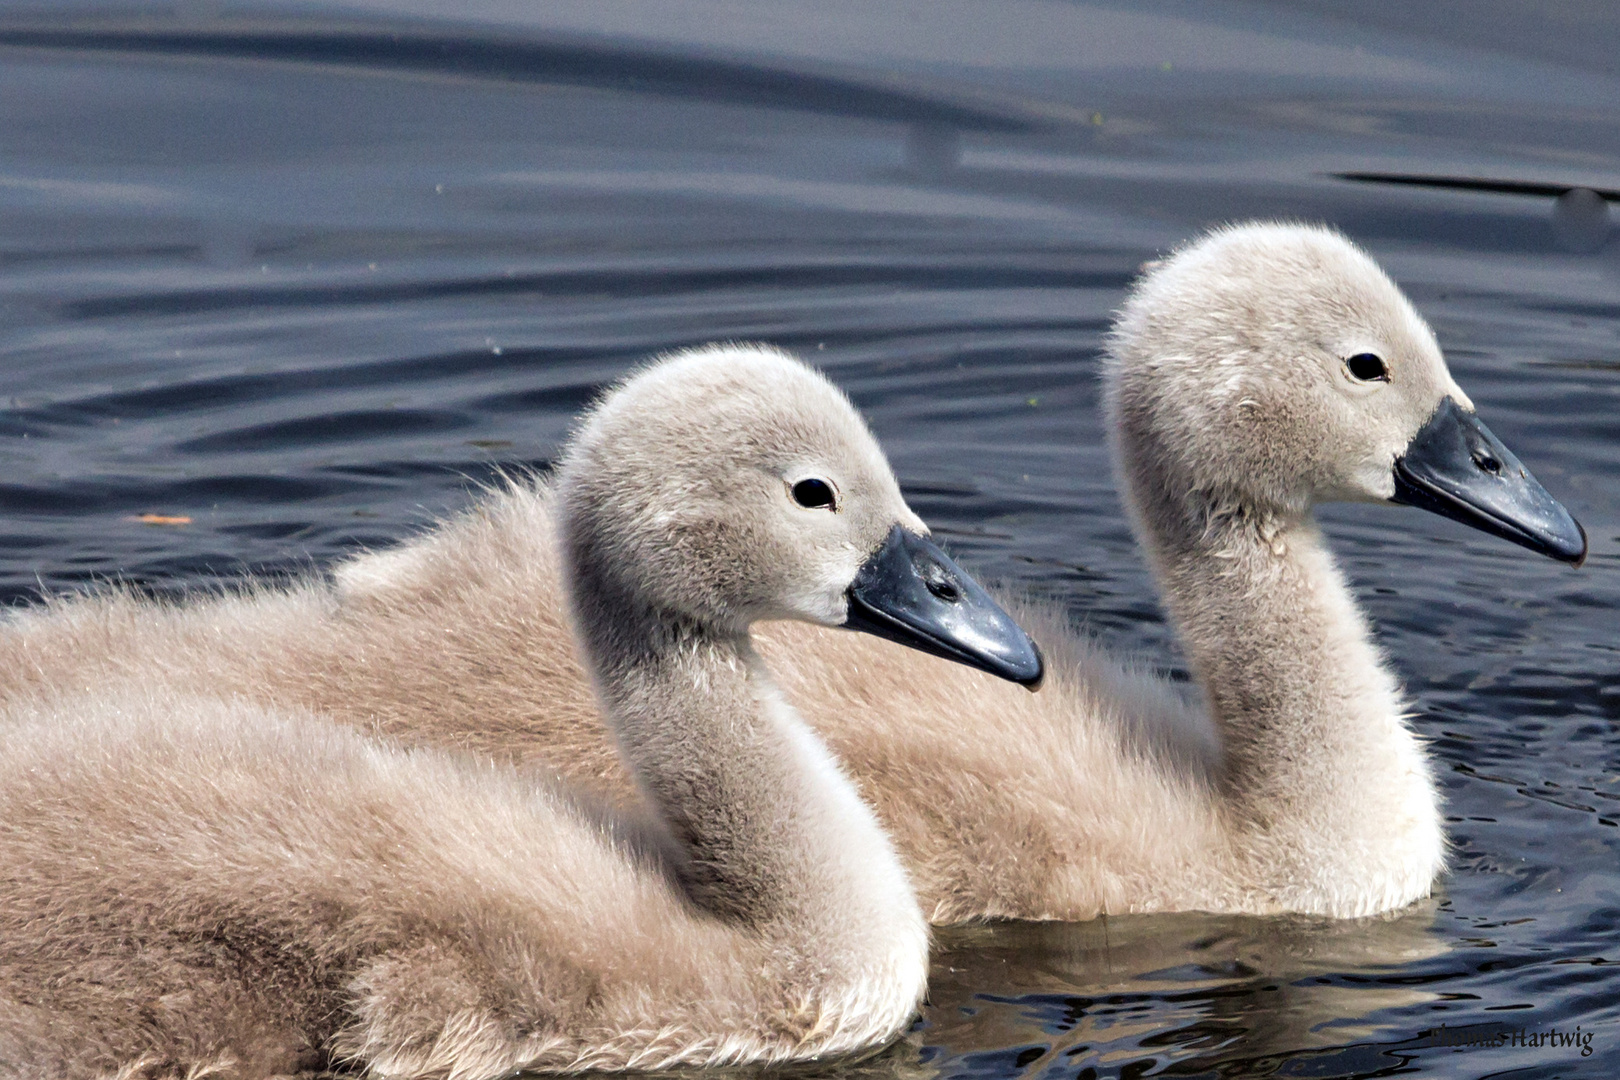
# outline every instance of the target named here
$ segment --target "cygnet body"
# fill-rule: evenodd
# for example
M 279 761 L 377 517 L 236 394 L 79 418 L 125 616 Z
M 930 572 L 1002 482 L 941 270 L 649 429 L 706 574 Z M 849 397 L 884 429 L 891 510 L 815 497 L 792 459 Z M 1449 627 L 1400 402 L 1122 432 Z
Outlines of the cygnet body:
M 827 381 L 781 354 L 750 350 L 677 357 L 634 377 L 587 417 L 563 459 L 550 500 L 571 609 L 618 748 L 651 813 L 634 819 L 605 811 L 513 766 L 430 748 L 406 749 L 306 711 L 180 691 L 165 670 L 84 690 L 63 686 L 5 707 L 0 812 L 0 1076 L 268 1076 L 338 1062 L 380 1077 L 498 1077 L 522 1068 L 585 1070 L 801 1060 L 853 1051 L 892 1039 L 913 1016 L 927 976 L 928 929 L 894 850 L 836 762 L 780 695 L 747 635 L 756 619 L 806 619 L 828 627 L 882 621 L 884 634 L 1029 683 L 1040 679 L 1039 657 L 1021 631 L 928 540 L 859 416 Z
M 1179 251 L 1143 278 L 1123 306 L 1104 361 L 1107 418 L 1124 498 L 1198 682 L 1197 696 L 1113 660 L 1059 624 L 1042 631 L 1050 674 L 1037 695 L 869 638 L 783 623 L 759 628 L 758 645 L 790 698 L 851 771 L 899 849 L 929 917 L 938 923 L 980 918 L 1081 919 L 1104 913 L 1192 910 L 1356 916 L 1397 908 L 1425 895 L 1445 862 L 1440 810 L 1427 755 L 1402 718 L 1407 706 L 1311 517 L 1314 504 L 1339 498 L 1418 504 L 1571 562 L 1585 553 L 1578 527 L 1478 422 L 1423 320 L 1371 258 L 1324 228 L 1259 224 L 1220 230 Z M 339 566 L 334 589 L 320 584 L 168 610 L 118 596 L 57 604 L 20 617 L 0 640 L 0 670 L 19 672 L 0 692 L 23 697 L 58 684 L 96 685 L 152 670 L 255 697 L 284 696 L 415 743 L 463 745 L 502 759 L 554 765 L 626 803 L 636 798 L 593 704 L 559 598 L 548 486 L 520 484 L 413 542 Z

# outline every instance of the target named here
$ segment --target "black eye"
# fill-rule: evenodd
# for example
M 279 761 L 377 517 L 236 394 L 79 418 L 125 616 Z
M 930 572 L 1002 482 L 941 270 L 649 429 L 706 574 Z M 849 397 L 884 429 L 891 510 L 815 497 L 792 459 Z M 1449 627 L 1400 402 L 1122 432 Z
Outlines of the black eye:
M 835 509 L 835 497 L 831 485 L 822 479 L 809 478 L 800 481 L 793 485 L 791 492 L 794 499 L 799 505 L 808 508 L 826 508 Z
M 1385 362 L 1374 353 L 1359 353 L 1348 358 L 1345 362 L 1347 370 L 1356 379 L 1364 382 L 1379 381 L 1388 381 L 1389 377 Z

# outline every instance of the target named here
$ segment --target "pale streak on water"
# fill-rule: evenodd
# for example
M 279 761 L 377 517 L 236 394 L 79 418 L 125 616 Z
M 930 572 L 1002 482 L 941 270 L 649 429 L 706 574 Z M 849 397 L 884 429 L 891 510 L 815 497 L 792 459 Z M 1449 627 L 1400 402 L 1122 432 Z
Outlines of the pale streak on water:
M 0 17 L 0 590 L 13 601 L 114 576 L 166 591 L 256 572 L 300 572 L 361 546 L 385 546 L 457 506 L 498 463 L 544 464 L 597 388 L 653 352 L 718 339 L 768 340 L 803 352 L 849 389 L 885 442 L 914 504 L 982 574 L 1056 601 L 1119 649 L 1183 670 L 1115 499 L 1096 413 L 1096 358 L 1109 315 L 1139 263 L 1211 223 L 1260 215 L 1330 221 L 1373 249 L 1428 315 L 1480 412 L 1590 530 L 1593 557 L 1577 572 L 1410 509 L 1335 507 L 1326 527 L 1411 694 L 1446 788 L 1454 868 L 1432 901 L 1391 919 L 1354 923 L 1178 916 L 945 932 L 924 1017 L 903 1043 L 871 1060 L 821 1072 L 900 1077 L 1603 1075 L 1620 1053 L 1614 943 L 1620 916 L 1616 458 L 1620 445 L 1620 242 L 1580 199 L 1555 222 L 1551 196 L 1337 180 L 1342 171 L 1620 188 L 1620 23 L 1605 5 L 1240 3 L 845 2 L 801 9 L 719 0 L 549 5 L 480 0 L 452 23 L 424 0 L 380 0 L 343 6 L 192 3 L 9 7 Z M 1433 1045 L 1441 1027 L 1591 1033 L 1594 1053 L 1528 1047 L 1458 1050 Z M 137 524 L 140 512 L 191 516 L 184 528 Z

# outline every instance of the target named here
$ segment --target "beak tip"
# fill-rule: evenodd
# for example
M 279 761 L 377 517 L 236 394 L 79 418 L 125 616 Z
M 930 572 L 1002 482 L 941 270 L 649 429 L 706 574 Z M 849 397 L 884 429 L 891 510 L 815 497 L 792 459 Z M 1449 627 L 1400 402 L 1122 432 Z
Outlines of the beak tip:
M 1583 526 L 1572 518 L 1571 520 L 1574 525 L 1580 541 L 1578 551 L 1572 546 L 1569 554 L 1558 553 L 1555 557 L 1567 563 L 1573 568 L 1579 568 L 1583 566 L 1589 553 L 1589 539 Z
M 1046 661 L 1038 644 L 1031 638 L 1029 642 L 1031 648 L 1034 671 L 1032 675 L 1018 678 L 1014 680 L 1031 692 L 1037 692 L 1044 683 L 1046 672 Z
M 1538 552 L 1574 568 L 1580 568 L 1586 560 L 1589 553 L 1589 538 L 1583 526 L 1559 506 L 1561 520 L 1550 524 L 1537 539 L 1538 543 L 1524 545 L 1534 547 Z

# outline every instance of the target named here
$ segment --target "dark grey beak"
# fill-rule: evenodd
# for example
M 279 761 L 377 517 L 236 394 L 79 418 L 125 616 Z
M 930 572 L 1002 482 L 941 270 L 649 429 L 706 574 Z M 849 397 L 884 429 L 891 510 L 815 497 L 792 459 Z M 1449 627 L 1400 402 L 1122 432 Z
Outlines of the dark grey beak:
M 1519 544 L 1534 551 L 1579 566 L 1587 555 L 1587 540 L 1583 529 L 1473 413 L 1465 411 L 1453 398 L 1446 397 L 1394 464 L 1395 492 L 1392 501 L 1425 509 Z
M 850 606 L 846 628 L 864 631 L 1037 689 L 1044 675 L 1043 659 L 1036 645 L 998 604 L 933 542 L 896 525 L 881 548 L 863 564 L 847 593 Z

